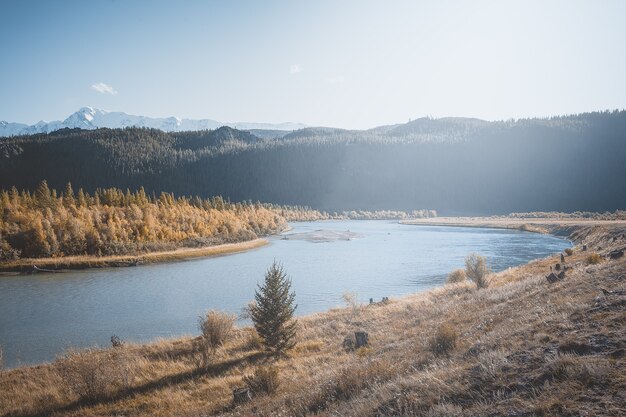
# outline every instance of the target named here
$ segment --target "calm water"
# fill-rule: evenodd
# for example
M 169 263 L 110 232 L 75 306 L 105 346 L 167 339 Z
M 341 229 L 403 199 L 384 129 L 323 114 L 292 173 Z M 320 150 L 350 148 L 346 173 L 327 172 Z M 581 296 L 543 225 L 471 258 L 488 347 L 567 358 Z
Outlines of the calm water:
M 293 229 L 285 234 L 312 232 L 321 229 L 339 232 L 349 231 L 360 236 L 351 240 L 314 243 L 304 240 L 271 239 L 271 245 L 250 252 L 214 258 L 129 268 L 107 269 L 52 274 L 0 277 L 0 344 L 4 348 L 7 367 L 51 360 L 69 346 L 107 346 L 111 335 L 116 334 L 125 340 L 145 341 L 157 338 L 197 333 L 197 316 L 210 308 L 238 313 L 253 297 L 255 288 L 274 259 L 281 262 L 292 279 L 300 315 L 325 310 L 342 304 L 341 295 L 347 291 L 356 292 L 361 301 L 416 292 L 442 284 L 448 272 L 463 265 L 463 259 L 469 252 L 478 252 L 487 257 L 492 269 L 500 270 L 560 251 L 569 246 L 569 242 L 552 236 L 506 230 L 402 225 L 388 221 L 331 221 L 293 224 Z

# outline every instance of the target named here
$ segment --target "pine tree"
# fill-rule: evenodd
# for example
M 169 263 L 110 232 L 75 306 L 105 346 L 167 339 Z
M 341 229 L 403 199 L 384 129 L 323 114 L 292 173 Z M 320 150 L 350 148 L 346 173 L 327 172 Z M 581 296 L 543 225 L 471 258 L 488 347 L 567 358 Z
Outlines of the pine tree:
M 291 281 L 287 276 L 282 266 L 275 261 L 265 274 L 265 281 L 255 292 L 255 301 L 250 308 L 250 315 L 256 330 L 263 340 L 266 349 L 277 355 L 295 346 L 295 337 L 297 329 L 297 322 L 293 318 L 293 313 L 297 307 L 294 303 L 296 293 L 291 291 Z

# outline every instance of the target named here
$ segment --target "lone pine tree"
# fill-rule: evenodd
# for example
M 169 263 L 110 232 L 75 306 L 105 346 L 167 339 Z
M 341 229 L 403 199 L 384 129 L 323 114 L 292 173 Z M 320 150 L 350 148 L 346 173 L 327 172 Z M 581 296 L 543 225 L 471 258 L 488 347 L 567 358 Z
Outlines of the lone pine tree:
M 297 329 L 297 323 L 293 318 L 293 313 L 297 307 L 294 303 L 296 293 L 291 291 L 291 282 L 281 265 L 275 261 L 266 272 L 264 283 L 255 292 L 255 302 L 250 308 L 250 314 L 256 330 L 263 340 L 266 349 L 276 354 L 282 353 L 295 345 L 295 337 Z

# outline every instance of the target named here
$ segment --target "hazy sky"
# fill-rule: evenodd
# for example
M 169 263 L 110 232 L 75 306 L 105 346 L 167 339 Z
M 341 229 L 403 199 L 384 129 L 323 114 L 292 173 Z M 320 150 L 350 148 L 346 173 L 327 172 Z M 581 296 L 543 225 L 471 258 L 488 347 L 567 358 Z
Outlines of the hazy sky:
M 626 1 L 390 1 L 170 1 L 0 1 L 0 120 L 31 123 L 41 120 L 63 119 L 83 105 L 150 116 L 176 116 L 190 118 L 210 118 L 222 121 L 302 122 L 307 124 L 357 128 L 400 122 L 423 116 L 471 116 L 490 120 L 573 113 L 626 107 Z

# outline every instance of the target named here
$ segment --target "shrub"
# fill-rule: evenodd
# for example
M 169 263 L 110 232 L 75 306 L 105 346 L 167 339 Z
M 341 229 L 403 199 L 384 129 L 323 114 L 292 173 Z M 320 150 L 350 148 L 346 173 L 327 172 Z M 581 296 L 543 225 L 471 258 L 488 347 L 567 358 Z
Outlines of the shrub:
M 450 284 L 464 282 L 466 279 L 466 274 L 465 270 L 461 269 L 457 269 L 448 274 L 447 278 L 446 283 Z
M 595 253 L 591 253 L 593 254 L 588 255 L 586 259 L 586 263 L 589 265 L 593 265 L 598 264 L 601 262 L 602 258 L 599 254 Z
M 196 365 L 199 368 L 205 368 L 209 366 L 211 356 L 215 354 L 216 350 L 224 344 L 231 334 L 237 317 L 234 315 L 211 310 L 204 316 L 198 317 L 198 325 L 201 332 L 201 337 L 194 342 L 194 349 Z
M 566 255 L 571 256 L 573 253 L 573 249 L 571 248 L 566 248 L 565 251 Z
M 484 288 L 488 287 L 488 282 L 486 278 L 490 271 L 488 267 L 486 262 L 486 258 L 476 253 L 472 253 L 465 258 L 465 262 L 466 268 L 465 270 L 467 277 L 475 283 L 478 289 Z
M 267 366 L 262 366 L 255 368 L 253 375 L 243 377 L 244 382 L 251 391 L 255 394 L 265 393 L 266 394 L 271 394 L 275 393 L 279 385 L 279 372 L 277 367 L 269 365 Z
M 441 324 L 438 328 L 435 336 L 431 339 L 430 344 L 430 348 L 433 353 L 437 355 L 448 354 L 455 348 L 458 336 L 457 331 L 451 325 L 447 324 Z
M 249 305 L 250 315 L 256 330 L 263 340 L 264 345 L 268 351 L 279 354 L 295 346 L 295 337 L 297 329 L 297 322 L 292 318 L 297 306 L 294 304 L 295 298 L 295 293 L 291 291 L 291 283 L 281 265 L 274 262 L 265 275 L 264 284 L 259 286 L 255 293 L 255 303 Z
M 127 388 L 131 385 L 133 377 L 133 370 L 131 358 L 124 349 L 103 350 L 88 349 L 83 351 L 71 350 L 62 356 L 55 365 L 56 371 L 68 391 L 87 401 L 93 401 L 110 396 L 118 390 Z
M 198 320 L 202 338 L 203 338 L 208 348 L 213 352 L 223 345 L 232 332 L 236 317 L 235 315 L 211 310 L 204 317 L 200 316 Z
M 342 296 L 343 299 L 347 306 L 351 309 L 352 314 L 353 318 L 357 316 L 360 310 L 360 306 L 358 302 L 357 292 L 344 292 Z

